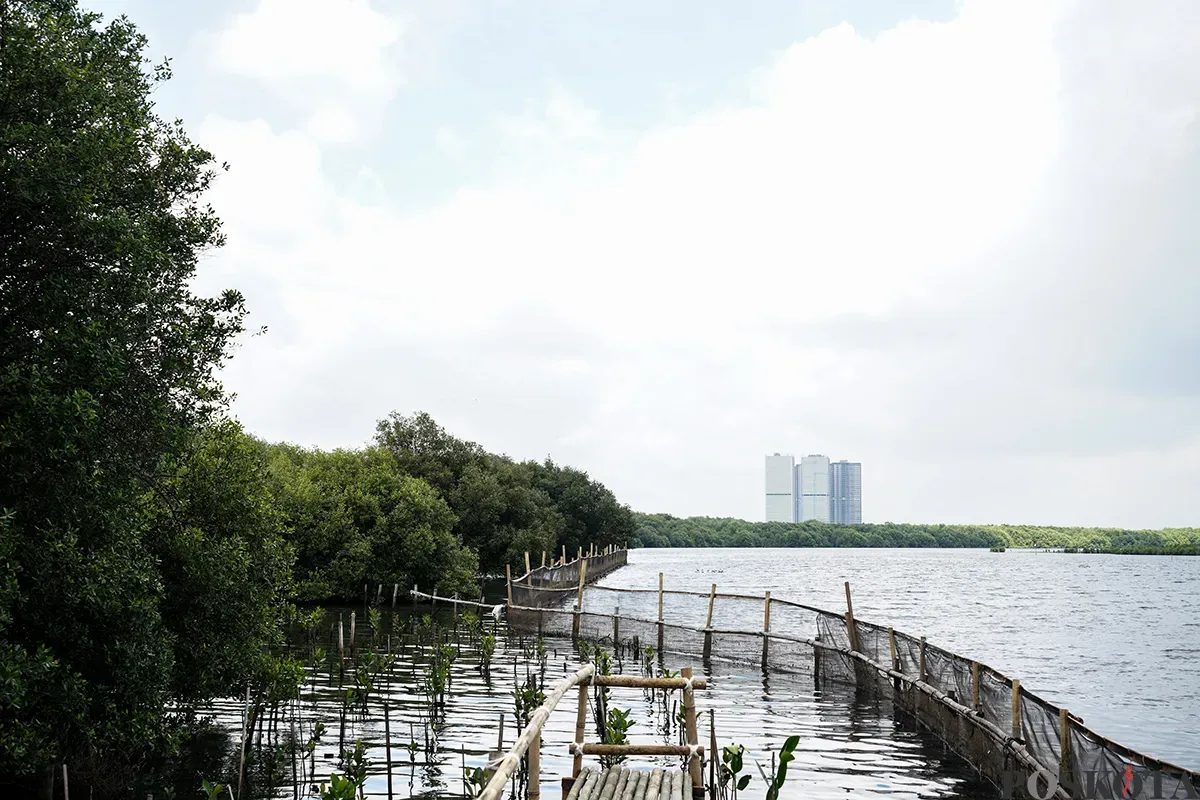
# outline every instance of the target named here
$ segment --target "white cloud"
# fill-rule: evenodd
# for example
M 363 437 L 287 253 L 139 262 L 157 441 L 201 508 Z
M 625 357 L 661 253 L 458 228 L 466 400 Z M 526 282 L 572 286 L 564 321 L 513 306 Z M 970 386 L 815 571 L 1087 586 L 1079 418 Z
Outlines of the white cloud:
M 1175 525 L 1199 510 L 1192 500 L 1152 508 L 1095 502 L 1162 449 L 1195 479 L 1197 414 L 1153 397 L 1123 398 L 1082 386 L 1079 353 L 1111 326 L 1078 301 L 1090 296 L 1109 314 L 1105 292 L 1136 285 L 1139 253 L 1128 244 L 1138 226 L 1155 219 L 1155 241 L 1179 241 L 1179 252 L 1159 257 L 1158 270 L 1196 256 L 1185 225 L 1128 205 L 1125 191 L 1134 179 L 1147 209 L 1179 207 L 1174 176 L 1197 157 L 1182 132 L 1196 113 L 1200 74 L 1177 66 L 1198 40 L 1195 13 L 1138 12 L 1139 37 L 1105 49 L 1102 76 L 1075 31 L 1111 18 L 1097 6 L 991 0 L 964 3 L 952 23 L 906 23 L 869 40 L 844 25 L 793 46 L 748 81 L 744 102 L 634 135 L 610 129 L 585 102 L 557 88 L 539 111 L 497 121 L 507 154 L 500 186 L 462 189 L 439 206 L 413 213 L 341 194 L 324 168 L 317 135 L 252 123 L 211 119 L 196 138 L 234 166 L 212 197 L 229 224 L 231 245 L 218 260 L 265 297 L 272 336 L 250 343 L 229 372 L 244 420 L 266 436 L 332 445 L 360 442 L 389 409 L 427 409 L 453 430 L 519 456 L 554 456 L 589 468 L 638 509 L 760 516 L 761 452 L 790 448 L 864 460 L 869 518 Z M 936 475 L 954 476 L 949 493 L 937 494 Z M 462 149 L 460 139 L 442 133 L 443 147 Z M 1019 493 L 1020 482 L 1056 488 Z M 327 75 L 343 70 L 321 55 Z M 390 43 L 375 35 L 375 57 Z
M 259 0 L 253 10 L 235 15 L 217 37 L 213 52 L 214 65 L 223 72 L 254 80 L 308 115 L 307 131 L 320 141 L 335 143 L 353 142 L 363 131 L 362 116 L 375 118 L 403 81 L 395 50 L 408 32 L 409 24 L 395 16 L 376 10 L 370 0 Z

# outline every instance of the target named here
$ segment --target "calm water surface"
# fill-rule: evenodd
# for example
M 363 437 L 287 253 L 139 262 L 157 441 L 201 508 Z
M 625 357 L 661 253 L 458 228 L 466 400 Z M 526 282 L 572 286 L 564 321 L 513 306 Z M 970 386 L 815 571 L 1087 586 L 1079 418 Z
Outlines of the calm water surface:
M 656 589 L 658 572 L 666 573 L 667 588 L 706 592 L 716 582 L 719 592 L 764 593 L 840 612 L 845 610 L 843 581 L 851 581 L 856 616 L 865 621 L 891 626 L 996 668 L 1051 702 L 1066 706 L 1096 732 L 1152 756 L 1192 769 L 1200 768 L 1200 557 L 1087 555 L 1044 552 L 873 548 L 869 549 L 650 549 L 631 551 L 628 565 L 601 581 L 606 586 Z

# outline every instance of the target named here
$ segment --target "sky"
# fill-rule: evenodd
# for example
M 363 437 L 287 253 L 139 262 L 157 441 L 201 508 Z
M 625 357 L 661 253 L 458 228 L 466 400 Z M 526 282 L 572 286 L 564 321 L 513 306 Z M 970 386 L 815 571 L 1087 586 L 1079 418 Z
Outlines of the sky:
M 171 57 L 175 77 L 155 95 L 162 115 L 182 119 L 193 139 L 229 165 L 208 198 L 223 219 L 228 245 L 205 256 L 195 286 L 204 294 L 237 287 L 248 299 L 250 329 L 223 375 L 237 417 L 257 436 L 326 448 L 363 446 L 387 413 L 426 411 L 454 434 L 519 459 L 552 459 L 584 469 L 637 511 L 764 519 L 764 454 L 819 453 L 862 462 L 864 521 L 1086 525 L 1152 528 L 1200 525 L 1200 4 L 1190 0 L 962 0 L 758 0 L 750 5 L 711 0 L 227 0 L 91 0 L 87 5 L 109 16 L 125 13 L 149 36 L 152 58 Z

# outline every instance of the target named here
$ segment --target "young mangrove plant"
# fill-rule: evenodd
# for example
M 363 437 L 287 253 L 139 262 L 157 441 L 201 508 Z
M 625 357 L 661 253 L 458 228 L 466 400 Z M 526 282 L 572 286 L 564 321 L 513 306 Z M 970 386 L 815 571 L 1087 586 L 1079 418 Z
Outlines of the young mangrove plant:
M 602 744 L 621 745 L 628 744 L 628 731 L 636 723 L 630 717 L 631 709 L 610 708 L 607 712 L 602 740 Z M 601 764 L 606 769 L 617 765 L 627 760 L 625 755 L 606 755 L 600 757 Z
M 479 650 L 480 658 L 479 669 L 486 674 L 489 673 L 495 649 L 496 640 L 494 634 L 486 634 L 481 637 Z
M 721 800 L 737 800 L 738 792 L 744 790 L 751 780 L 751 776 L 741 774 L 744 764 L 745 747 L 740 744 L 732 744 L 722 748 L 721 761 L 718 767 L 718 784 L 717 789 Z
M 788 764 L 795 759 L 794 751 L 799 742 L 799 735 L 794 735 L 787 739 L 780 750 L 777 767 L 775 753 L 771 754 L 770 774 L 765 770 L 762 765 L 756 762 L 759 771 L 768 787 L 766 795 L 766 800 L 777 800 L 787 778 Z

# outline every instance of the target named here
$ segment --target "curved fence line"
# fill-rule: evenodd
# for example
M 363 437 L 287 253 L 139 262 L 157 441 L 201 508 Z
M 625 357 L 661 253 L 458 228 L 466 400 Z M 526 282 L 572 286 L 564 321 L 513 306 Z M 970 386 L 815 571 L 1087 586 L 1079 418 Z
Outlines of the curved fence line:
M 624 589 L 595 586 L 564 592 L 529 590 L 523 603 L 509 607 L 509 623 L 547 634 L 605 640 L 619 646 L 657 641 L 659 649 L 711 659 L 761 663 L 764 670 L 812 673 L 814 678 L 881 690 L 939 736 L 990 779 L 1007 790 L 1033 776 L 1038 782 L 1038 796 L 1069 798 L 1200 797 L 1200 773 L 1152 757 L 1115 742 L 1086 727 L 1082 719 L 1024 689 L 1020 683 L 995 669 L 894 629 L 854 619 L 848 583 L 845 614 L 765 596 L 710 593 L 672 591 L 660 589 Z M 761 613 L 762 629 L 745 625 Z M 561 607 L 573 593 L 574 608 Z

